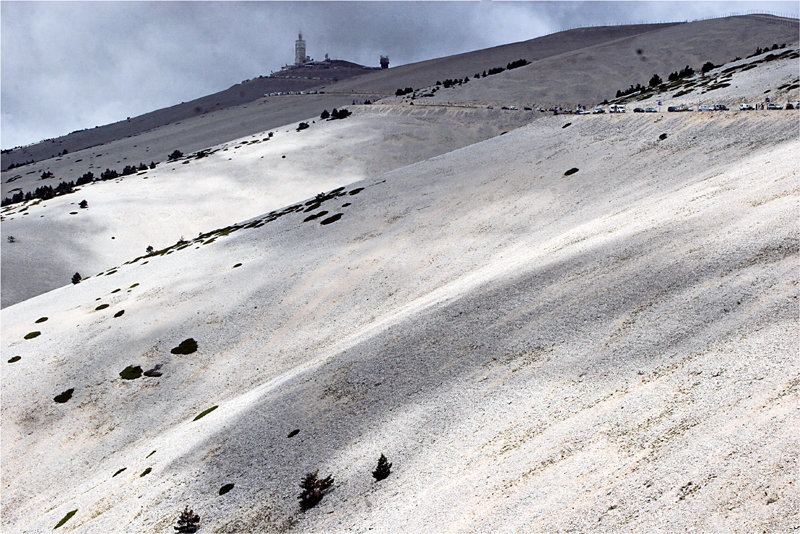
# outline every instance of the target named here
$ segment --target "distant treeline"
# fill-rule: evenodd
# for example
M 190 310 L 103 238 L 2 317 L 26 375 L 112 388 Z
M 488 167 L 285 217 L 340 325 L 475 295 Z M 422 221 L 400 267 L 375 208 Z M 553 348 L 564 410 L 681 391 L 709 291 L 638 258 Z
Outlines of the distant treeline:
M 617 90 L 615 98 L 619 98 L 633 94 L 642 93 L 651 88 L 657 88 L 662 91 L 667 89 L 662 79 L 658 74 L 654 74 L 647 86 L 637 83 L 634 87 L 633 83 L 626 89 Z M 672 72 L 668 76 L 668 81 L 673 82 L 693 76 L 696 70 L 687 65 L 681 70 Z M 781 49 L 786 47 L 786 43 L 779 45 L 777 43 L 763 49 L 758 47 L 755 52 L 748 57 L 753 57 L 768 51 L 773 50 Z M 704 74 L 710 71 L 716 67 L 712 62 L 708 61 L 701 66 L 701 72 Z M 733 61 L 742 59 L 738 57 Z
M 506 67 L 496 67 L 485 70 L 480 74 L 476 72 L 473 76 L 474 79 L 483 78 L 517 68 L 530 64 L 530 60 L 522 59 L 507 63 Z M 433 89 L 433 93 L 441 86 L 447 88 L 468 83 L 470 79 L 469 75 L 463 78 L 447 79 L 443 81 L 437 80 Z M 413 88 L 407 87 L 405 88 L 398 88 L 395 93 L 395 96 L 403 96 L 414 92 Z M 431 93 L 423 96 L 433 96 Z
M 34 199 L 47 200 L 54 197 L 74 192 L 75 187 L 94 182 L 110 180 L 122 176 L 130 175 L 137 172 L 155 168 L 157 164 L 154 161 L 149 164 L 141 163 L 137 166 L 131 165 L 126 165 L 123 169 L 121 173 L 112 169 L 105 169 L 98 178 L 91 172 L 87 172 L 74 181 L 61 181 L 55 187 L 47 185 L 41 186 L 32 191 L 25 193 L 19 191 L 10 197 L 4 197 L 0 205 L 4 206 Z M 41 176 L 41 179 L 53 178 L 52 172 L 44 171 Z

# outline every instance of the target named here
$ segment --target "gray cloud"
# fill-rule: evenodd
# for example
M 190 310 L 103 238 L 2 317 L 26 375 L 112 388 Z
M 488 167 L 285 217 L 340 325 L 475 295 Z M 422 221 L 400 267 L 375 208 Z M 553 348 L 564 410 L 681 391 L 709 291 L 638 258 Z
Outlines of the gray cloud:
M 574 26 L 702 18 L 752 10 L 798 15 L 797 2 L 331 2 L 4 2 L 0 4 L 2 39 L 2 147 L 11 147 L 118 120 L 222 90 L 242 80 L 275 71 L 293 59 L 293 43 L 299 30 L 305 34 L 309 56 L 322 59 L 324 54 L 376 67 L 379 54 L 389 54 L 393 66 L 528 39 Z

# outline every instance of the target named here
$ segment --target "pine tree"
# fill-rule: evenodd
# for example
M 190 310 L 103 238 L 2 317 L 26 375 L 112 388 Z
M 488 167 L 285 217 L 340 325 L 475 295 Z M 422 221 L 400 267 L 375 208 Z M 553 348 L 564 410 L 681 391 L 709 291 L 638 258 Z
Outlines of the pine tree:
M 78 284 L 81 280 L 82 279 L 80 274 L 77 271 L 73 276 L 71 280 L 73 284 Z
M 83 209 L 89 208 L 88 207 L 88 202 L 84 199 L 79 203 L 79 207 Z
M 392 464 L 388 462 L 388 461 L 384 454 L 381 455 L 378 461 L 377 468 L 372 473 L 373 477 L 378 481 L 385 479 L 389 476 Z
M 306 511 L 315 506 L 321 501 L 327 489 L 331 487 L 333 483 L 333 477 L 329 476 L 323 479 L 318 479 L 318 471 L 306 474 L 301 482 L 300 486 L 303 490 L 298 497 L 300 504 L 301 510 Z
M 200 517 L 186 506 L 184 510 L 181 514 L 177 522 L 177 526 L 172 527 L 179 533 L 193 533 L 198 532 Z

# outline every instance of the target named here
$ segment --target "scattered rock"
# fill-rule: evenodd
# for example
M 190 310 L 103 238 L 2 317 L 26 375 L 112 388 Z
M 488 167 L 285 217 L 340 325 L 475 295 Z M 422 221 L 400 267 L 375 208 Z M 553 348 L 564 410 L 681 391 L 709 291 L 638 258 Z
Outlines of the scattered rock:
M 149 377 L 158 377 L 162 376 L 163 372 L 160 372 L 160 368 L 162 367 L 162 364 L 157 364 L 152 368 L 146 371 L 143 372 L 144 376 Z
M 766 504 L 770 504 L 774 503 L 778 501 L 778 496 L 776 493 L 772 493 L 767 497 Z
M 667 134 L 666 133 L 662 133 L 659 137 L 659 140 L 665 140 L 667 138 Z

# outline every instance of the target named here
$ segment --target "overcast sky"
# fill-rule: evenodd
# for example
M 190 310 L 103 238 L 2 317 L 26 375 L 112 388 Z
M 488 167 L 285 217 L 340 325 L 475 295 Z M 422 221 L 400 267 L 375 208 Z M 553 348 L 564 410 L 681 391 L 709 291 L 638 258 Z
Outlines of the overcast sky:
M 2 0 L 0 4 L 2 79 L 2 148 L 9 148 L 112 122 L 222 90 L 245 79 L 279 70 L 282 65 L 293 62 L 295 37 L 302 30 L 310 57 L 321 60 L 325 55 L 377 67 L 380 53 L 390 55 L 391 66 L 524 40 L 574 26 L 696 19 L 754 10 L 798 17 L 798 2 L 404 2 L 15 2 Z

